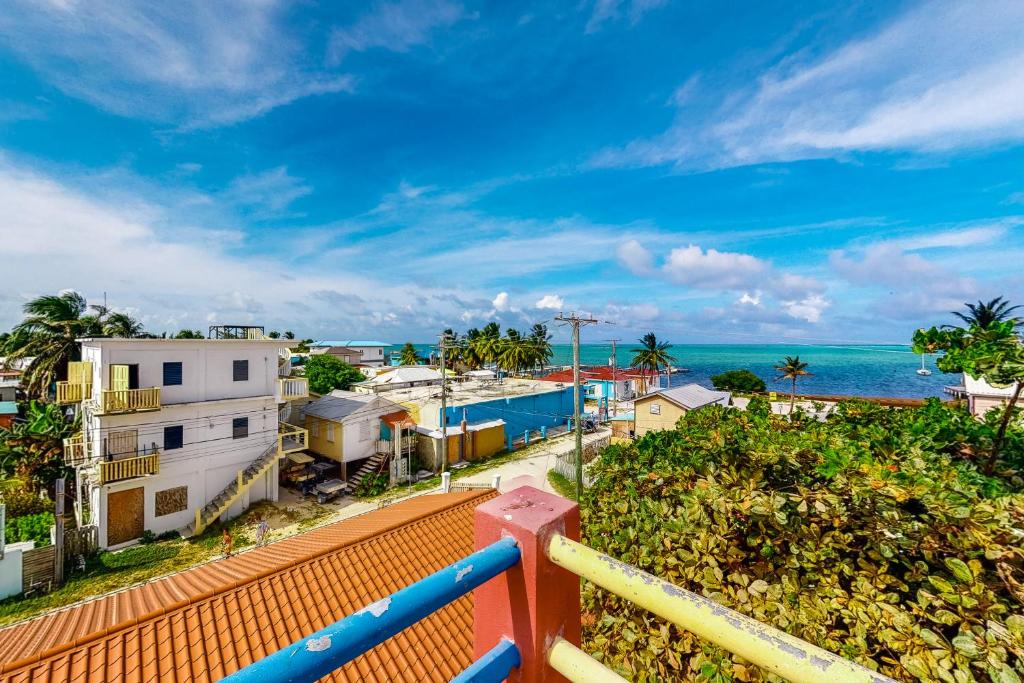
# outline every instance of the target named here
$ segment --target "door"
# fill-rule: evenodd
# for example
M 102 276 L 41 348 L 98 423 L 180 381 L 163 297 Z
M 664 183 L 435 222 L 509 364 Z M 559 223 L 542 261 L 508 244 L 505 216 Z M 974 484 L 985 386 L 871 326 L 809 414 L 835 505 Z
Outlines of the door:
M 137 430 L 111 431 L 106 438 L 106 443 L 105 454 L 113 459 L 119 459 L 123 457 L 133 457 L 137 454 L 138 448 L 138 434 Z
M 107 502 L 107 545 L 112 546 L 142 537 L 144 529 L 144 486 L 131 489 L 108 493 Z

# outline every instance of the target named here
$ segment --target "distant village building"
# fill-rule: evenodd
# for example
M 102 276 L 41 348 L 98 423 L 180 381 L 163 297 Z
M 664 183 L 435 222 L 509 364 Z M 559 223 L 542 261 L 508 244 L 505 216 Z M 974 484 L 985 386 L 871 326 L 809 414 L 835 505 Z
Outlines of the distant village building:
M 994 387 L 982 379 L 974 379 L 965 373 L 963 377 L 963 386 L 971 413 L 980 418 L 993 408 L 1004 407 L 1008 403 L 1015 389 L 1014 384 L 1004 388 Z
M 424 366 L 401 366 L 396 368 L 382 371 L 365 381 L 353 385 L 352 390 L 363 393 L 375 393 L 386 392 L 398 389 L 425 386 L 440 385 L 442 378 L 441 374 L 438 370 Z
M 581 368 L 580 375 L 586 399 L 600 401 L 607 400 L 630 400 L 638 396 L 660 388 L 662 376 L 643 372 L 634 368 L 615 369 L 604 366 L 593 367 Z M 574 380 L 572 369 L 565 369 L 547 375 L 541 378 L 542 381 L 571 384 Z
M 384 349 L 390 346 L 388 343 L 368 340 L 326 340 L 315 342 L 310 345 L 310 355 L 325 353 L 338 357 L 352 365 L 365 365 L 373 367 L 379 367 L 387 364 Z
M 640 437 L 648 432 L 673 428 L 678 419 L 688 412 L 709 405 L 719 405 L 728 406 L 731 402 L 731 392 L 710 390 L 697 384 L 689 384 L 669 389 L 661 389 L 636 399 L 634 404 L 635 408 L 634 436 Z
M 220 518 L 232 518 L 260 499 L 278 499 L 277 459 L 287 450 L 304 447 L 302 429 L 282 423 L 279 412 L 291 410 L 287 402 L 308 395 L 306 378 L 289 378 L 291 367 L 287 351 L 289 341 L 258 338 L 212 339 L 199 340 L 92 338 L 81 340 L 82 361 L 69 364 L 68 380 L 57 384 L 58 403 L 80 406 L 83 431 L 65 441 L 65 460 L 78 477 L 76 513 L 81 519 L 85 499 L 102 548 L 118 547 L 141 537 L 146 530 L 157 534 L 173 530 L 197 531 Z

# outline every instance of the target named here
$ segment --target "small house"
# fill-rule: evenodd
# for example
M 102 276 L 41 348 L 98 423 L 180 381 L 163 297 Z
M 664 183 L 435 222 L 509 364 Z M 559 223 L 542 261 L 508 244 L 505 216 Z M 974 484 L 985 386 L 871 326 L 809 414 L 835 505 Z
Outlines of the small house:
M 731 405 L 731 392 L 710 390 L 697 384 L 689 384 L 669 389 L 661 389 L 635 399 L 634 433 L 639 438 L 648 432 L 673 428 L 679 418 L 688 412 L 709 405 Z
M 378 367 L 386 365 L 384 349 L 391 345 L 384 342 L 365 340 L 325 340 L 316 342 L 310 345 L 310 353 L 314 355 L 322 353 L 329 353 L 343 359 L 351 365 L 365 365 Z

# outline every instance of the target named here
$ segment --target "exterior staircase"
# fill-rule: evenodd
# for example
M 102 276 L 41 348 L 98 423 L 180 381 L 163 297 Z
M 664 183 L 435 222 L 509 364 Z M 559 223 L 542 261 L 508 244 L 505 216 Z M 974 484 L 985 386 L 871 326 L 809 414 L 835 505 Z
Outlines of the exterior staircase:
M 251 487 L 253 483 L 259 479 L 271 469 L 279 456 L 278 445 L 276 442 L 269 446 L 265 452 L 244 470 L 239 470 L 235 481 L 233 481 L 210 502 L 204 507 L 196 511 L 196 519 L 182 531 L 182 536 L 187 537 L 200 534 L 206 528 L 213 523 Z
M 385 467 L 388 456 L 379 453 L 372 456 L 358 469 L 354 475 L 348 478 L 346 491 L 350 493 L 355 490 L 364 478 L 370 474 L 381 472 Z

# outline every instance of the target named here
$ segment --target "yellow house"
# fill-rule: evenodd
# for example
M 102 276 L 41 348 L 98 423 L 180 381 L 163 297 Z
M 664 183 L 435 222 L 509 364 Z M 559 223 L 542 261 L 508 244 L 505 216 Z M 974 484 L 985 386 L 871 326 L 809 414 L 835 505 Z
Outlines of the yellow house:
M 381 419 L 404 409 L 401 405 L 376 395 L 337 390 L 310 403 L 301 410 L 304 420 L 304 426 L 308 431 L 308 450 L 312 452 L 343 464 L 342 471 L 343 479 L 347 468 L 345 464 L 369 458 L 377 454 L 390 454 L 392 449 L 390 426 Z
M 688 384 L 683 386 L 659 390 L 635 399 L 635 424 L 634 429 L 636 437 L 640 437 L 650 431 L 672 429 L 681 416 L 692 410 L 714 404 L 728 406 L 731 401 L 731 394 L 727 392 L 710 390 L 696 384 Z

